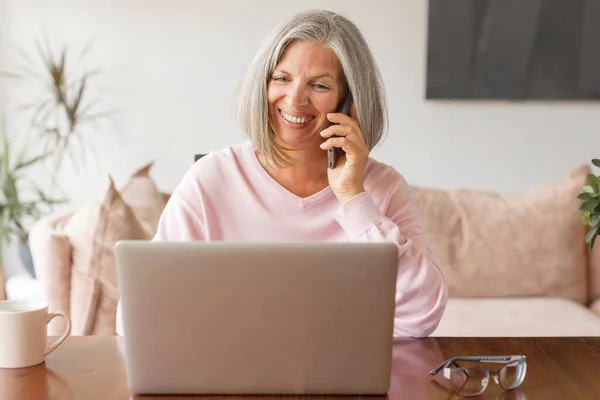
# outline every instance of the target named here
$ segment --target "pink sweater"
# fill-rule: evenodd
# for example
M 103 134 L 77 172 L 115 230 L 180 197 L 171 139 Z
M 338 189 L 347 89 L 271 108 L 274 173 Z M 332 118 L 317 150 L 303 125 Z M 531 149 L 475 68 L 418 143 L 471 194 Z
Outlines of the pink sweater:
M 426 337 L 435 330 L 443 314 L 447 299 L 447 289 L 441 272 L 429 255 L 429 248 L 411 198 L 411 189 L 402 176 L 391 167 L 370 158 L 366 164 L 364 180 L 365 191 L 340 205 L 330 186 L 306 198 L 298 197 L 277 183 L 260 165 L 251 142 L 247 141 L 210 154 L 197 161 L 189 170 L 173 193 L 162 214 L 154 240 L 164 241 L 215 240 L 242 241 L 329 241 L 334 242 L 391 241 L 397 244 L 399 249 L 394 336 Z M 122 334 L 120 308 L 117 317 L 117 333 Z

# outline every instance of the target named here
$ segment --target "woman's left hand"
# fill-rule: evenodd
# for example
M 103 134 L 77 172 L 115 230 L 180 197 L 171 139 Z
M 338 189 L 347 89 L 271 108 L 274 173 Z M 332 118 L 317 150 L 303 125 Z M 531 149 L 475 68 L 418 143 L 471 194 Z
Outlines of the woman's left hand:
M 334 124 L 322 131 L 321 136 L 327 140 L 319 146 L 326 151 L 334 147 L 341 149 L 336 165 L 332 168 L 328 168 L 328 176 L 329 184 L 339 201 L 343 203 L 349 199 L 365 191 L 363 184 L 364 170 L 368 157 L 369 151 L 355 118 L 354 103 L 350 109 L 350 116 L 340 113 L 332 113 L 328 114 L 328 120 Z

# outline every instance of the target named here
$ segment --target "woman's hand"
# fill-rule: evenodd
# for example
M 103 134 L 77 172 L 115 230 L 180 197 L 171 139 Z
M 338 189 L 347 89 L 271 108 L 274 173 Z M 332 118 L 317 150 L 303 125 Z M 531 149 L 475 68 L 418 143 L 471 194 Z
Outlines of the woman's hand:
M 321 136 L 327 140 L 319 146 L 326 151 L 335 147 L 344 151 L 340 153 L 334 168 L 328 168 L 328 176 L 329 184 L 341 204 L 364 191 L 363 182 L 364 170 L 368 156 L 369 150 L 364 140 L 360 129 L 355 119 L 354 105 L 352 105 L 350 111 L 350 116 L 340 113 L 332 113 L 328 114 L 328 120 L 335 124 L 320 132 Z

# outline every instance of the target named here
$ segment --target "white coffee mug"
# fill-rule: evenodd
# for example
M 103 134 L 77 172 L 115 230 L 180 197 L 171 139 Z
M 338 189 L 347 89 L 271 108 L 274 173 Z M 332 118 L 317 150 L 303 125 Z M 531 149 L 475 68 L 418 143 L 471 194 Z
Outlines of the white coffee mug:
M 0 368 L 22 368 L 40 364 L 45 361 L 45 356 L 53 351 L 67 338 L 71 330 L 71 322 L 69 317 L 63 312 L 48 313 L 48 304 L 40 301 L 24 300 L 8 300 L 0 302 Z M 51 345 L 47 347 L 47 324 L 57 316 L 62 316 L 66 321 L 66 329 L 62 336 Z

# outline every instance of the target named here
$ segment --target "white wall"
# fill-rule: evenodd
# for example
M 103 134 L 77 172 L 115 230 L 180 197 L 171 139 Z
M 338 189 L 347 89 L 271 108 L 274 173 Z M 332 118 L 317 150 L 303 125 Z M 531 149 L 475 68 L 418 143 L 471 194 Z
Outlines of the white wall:
M 222 0 L 53 0 L 0 0 L 5 2 L 0 38 L 5 37 L 0 54 L 11 61 L 15 56 L 8 43 L 30 48 L 34 36 L 46 31 L 54 42 L 81 48 L 92 38 L 97 38 L 95 47 L 86 59 L 88 67 L 104 69 L 105 104 L 122 108 L 118 129 L 95 141 L 103 159 L 88 178 L 73 173 L 65 175 L 68 191 L 76 204 L 101 191 L 106 183 L 104 176 L 110 172 L 119 183 L 136 167 L 149 160 L 156 160 L 154 175 L 163 189 L 171 191 L 191 162 L 193 153 L 219 148 L 243 139 L 232 113 L 233 96 L 244 69 L 260 40 L 273 25 L 297 11 L 314 7 L 328 8 L 344 13 L 362 29 L 378 60 L 387 86 L 390 111 L 390 136 L 373 155 L 399 169 L 411 183 L 447 188 L 465 187 L 515 192 L 561 176 L 568 170 L 600 154 L 600 114 L 597 103 L 425 101 L 424 97 L 426 50 L 427 0 L 383 0 L 368 2 L 325 0 L 299 2 Z
M 427 0 L 380 0 L 351 2 L 347 0 L 306 0 L 302 2 L 285 2 L 270 0 L 0 0 L 0 68 L 14 67 L 17 59 L 14 45 L 33 52 L 32 41 L 44 31 L 56 44 L 82 49 L 92 38 L 97 39 L 83 66 L 102 69 L 102 105 L 123 110 L 114 128 L 91 138 L 100 156 L 97 163 L 81 173 L 73 173 L 74 165 L 67 164 L 60 181 L 75 205 L 101 194 L 107 182 L 106 175 L 111 173 L 119 185 L 137 167 L 150 160 L 157 160 L 153 172 L 162 190 L 172 190 L 192 161 L 194 153 L 206 152 L 244 139 L 234 119 L 232 108 L 234 94 L 243 72 L 260 40 L 274 24 L 298 11 L 315 7 L 329 8 L 347 15 L 362 29 L 379 62 L 388 91 L 390 114 L 390 135 L 373 155 L 399 169 L 411 183 L 444 188 L 486 188 L 506 192 L 522 190 L 559 177 L 574 167 L 600 155 L 600 113 L 596 102 L 449 102 L 424 100 Z M 0 102 L 17 98 L 24 92 L 0 80 Z M 23 121 L 12 121 L 19 133 Z

